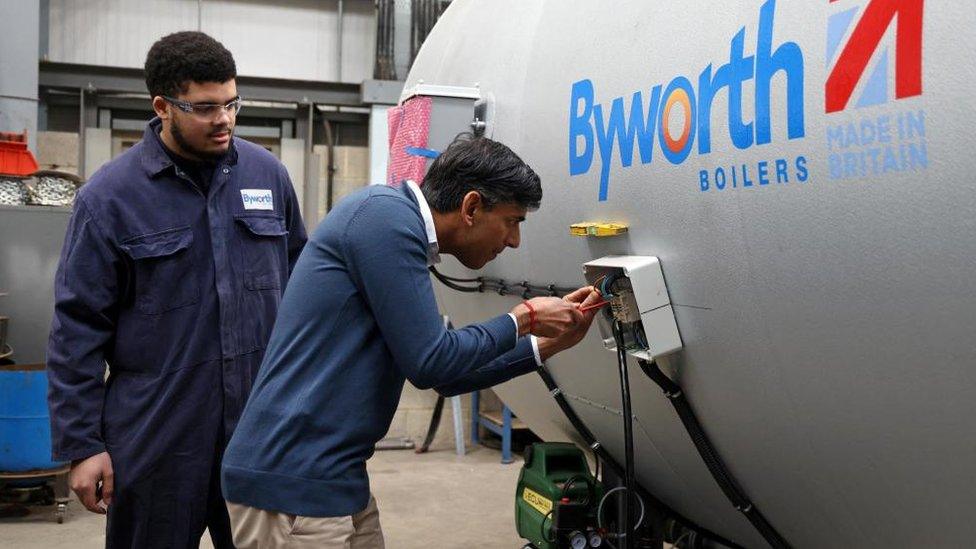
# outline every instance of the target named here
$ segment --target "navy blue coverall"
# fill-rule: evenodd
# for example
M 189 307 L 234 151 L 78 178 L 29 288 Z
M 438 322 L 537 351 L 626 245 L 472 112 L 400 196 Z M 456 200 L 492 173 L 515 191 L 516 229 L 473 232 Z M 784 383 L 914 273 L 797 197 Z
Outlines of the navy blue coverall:
M 200 188 L 170 159 L 159 136 L 160 120 L 148 124 L 142 141 L 98 171 L 77 195 L 55 280 L 55 313 L 48 348 L 49 401 L 55 461 L 79 460 L 108 450 L 115 473 L 114 501 L 108 509 L 107 548 L 197 548 L 204 529 L 209 526 L 216 547 L 233 547 L 219 481 L 220 458 L 240 415 L 261 361 L 289 273 L 307 239 L 295 193 L 284 167 L 267 150 L 234 137 L 230 150 L 215 166 L 210 184 Z

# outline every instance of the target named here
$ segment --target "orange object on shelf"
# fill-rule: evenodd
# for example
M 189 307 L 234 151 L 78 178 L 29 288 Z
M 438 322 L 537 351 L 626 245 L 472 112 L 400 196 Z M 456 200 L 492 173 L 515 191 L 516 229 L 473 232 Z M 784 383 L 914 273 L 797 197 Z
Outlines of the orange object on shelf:
M 27 149 L 28 133 L 25 129 L 24 133 L 0 132 L 0 175 L 23 177 L 30 175 L 37 171 L 39 167 L 34 155 Z

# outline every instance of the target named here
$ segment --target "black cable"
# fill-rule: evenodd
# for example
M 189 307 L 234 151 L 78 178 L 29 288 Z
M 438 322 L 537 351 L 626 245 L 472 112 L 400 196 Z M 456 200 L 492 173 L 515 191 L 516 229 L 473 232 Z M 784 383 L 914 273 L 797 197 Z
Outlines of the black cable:
M 479 286 L 481 292 L 493 291 L 502 296 L 509 295 L 510 289 L 507 284 L 491 279 L 483 279 Z
M 584 475 L 573 475 L 564 482 L 561 493 L 561 498 L 569 497 L 569 491 L 576 483 L 581 481 L 585 483 L 587 488 L 586 499 L 578 502 L 583 505 L 588 505 L 595 500 L 595 488 L 591 479 Z
M 491 291 L 503 296 L 508 295 L 519 295 L 524 299 L 529 299 L 535 297 L 562 297 L 576 290 L 576 288 L 563 287 L 552 284 L 534 284 L 528 281 L 523 281 L 516 283 L 509 283 L 503 279 L 490 277 L 462 278 L 454 277 L 442 274 L 435 267 L 430 266 L 429 271 L 442 283 L 452 289 L 459 291 L 470 293 Z M 467 283 L 477 283 L 477 286 L 466 286 Z
M 633 518 L 630 508 L 630 503 L 635 493 L 634 487 L 635 483 L 633 436 L 633 419 L 631 405 L 629 378 L 627 368 L 627 355 L 623 340 L 622 327 L 620 321 L 614 321 L 613 326 L 613 332 L 616 343 L 616 348 L 621 389 L 622 410 L 624 427 L 625 459 L 625 466 L 624 483 L 626 495 L 623 499 L 622 510 L 624 521 L 623 533 L 618 536 L 623 538 L 622 549 L 628 549 L 632 548 L 633 530 Z
M 415 453 L 427 453 L 439 427 L 445 402 L 445 397 L 439 393 L 437 399 L 423 444 L 415 450 Z
M 444 279 L 454 282 L 462 283 L 479 282 L 483 281 L 481 277 L 473 278 L 459 278 L 445 275 L 436 270 L 433 266 L 429 266 L 430 270 L 440 275 Z
M 456 284 L 447 278 L 434 268 L 432 266 L 428 268 L 432 274 L 444 285 L 454 290 L 467 293 L 477 293 L 482 291 L 480 286 L 474 286 L 472 287 Z
M 545 521 L 553 515 L 554 509 L 551 509 L 543 518 L 542 522 L 540 524 L 540 528 L 543 539 L 548 543 L 552 543 L 556 541 L 556 536 L 554 535 L 550 540 L 549 534 L 552 530 L 550 522 L 550 529 L 547 531 L 545 527 Z
M 595 437 L 588 427 L 584 424 L 570 404 L 547 368 L 543 365 L 536 370 L 556 402 L 558 406 L 573 427 L 598 458 L 598 462 L 602 461 L 619 477 L 624 478 L 624 468 L 618 463 Z M 678 522 L 712 540 L 733 549 L 744 549 L 743 547 L 697 524 L 684 516 L 656 497 L 641 486 L 636 484 L 637 493 L 647 502 L 660 509 L 665 511 Z M 448 283 L 432 266 L 431 271 L 440 282 L 453 289 L 456 285 Z M 464 292 L 473 291 L 469 288 L 463 288 Z M 479 291 L 476 287 L 474 291 Z
M 560 409 L 583 440 L 599 458 L 617 477 L 624 478 L 624 468 L 614 459 L 582 421 L 571 406 L 552 376 L 547 367 L 543 366 L 536 370 Z M 744 549 L 739 545 L 698 525 L 685 517 L 644 489 L 639 484 L 635 487 L 642 498 L 656 507 L 664 510 L 678 522 L 700 532 L 705 536 L 717 542 L 734 549 Z
M 750 500 L 735 480 L 711 443 L 678 384 L 673 381 L 660 369 L 656 363 L 638 359 L 638 363 L 647 376 L 653 380 L 662 390 L 671 403 L 712 476 L 733 506 L 743 514 L 770 545 L 777 549 L 787 549 L 792 546 L 780 535 L 759 510 Z

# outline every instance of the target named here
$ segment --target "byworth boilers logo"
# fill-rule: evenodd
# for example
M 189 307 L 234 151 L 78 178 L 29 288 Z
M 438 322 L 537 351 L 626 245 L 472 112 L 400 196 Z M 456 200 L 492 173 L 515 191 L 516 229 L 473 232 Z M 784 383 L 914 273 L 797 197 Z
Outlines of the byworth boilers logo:
M 741 27 L 729 42 L 729 57 L 718 66 L 708 65 L 699 72 L 696 85 L 686 76 L 675 76 L 667 85 L 658 84 L 609 101 L 609 108 L 597 100 L 595 82 L 585 78 L 572 84 L 569 108 L 568 162 L 571 177 L 589 173 L 595 161 L 600 162 L 599 201 L 609 198 L 611 164 L 615 153 L 622 168 L 632 167 L 635 146 L 642 165 L 654 163 L 656 148 L 668 163 L 679 166 L 693 153 L 703 156 L 712 152 L 713 121 L 711 113 L 713 101 L 723 93 L 728 102 L 728 121 L 715 121 L 719 127 L 726 126 L 730 144 L 739 150 L 807 137 L 805 124 L 804 55 L 799 45 L 774 33 L 776 0 L 767 0 L 760 8 L 757 28 Z M 848 109 L 853 102 L 854 108 L 875 106 L 893 99 L 888 89 L 889 51 L 884 38 L 889 27 L 896 26 L 894 100 L 921 94 L 921 60 L 922 0 L 870 0 L 858 2 L 827 0 L 833 11 L 828 18 L 826 113 L 829 127 L 827 137 L 830 178 L 860 177 L 927 166 L 924 144 L 924 111 L 877 114 L 853 123 L 848 115 L 832 127 L 828 115 Z M 715 166 L 699 170 L 693 185 L 703 193 L 766 188 L 805 183 L 811 178 L 806 155 L 799 155 Z M 785 133 L 773 135 L 772 117 L 785 117 Z M 773 108 L 769 99 L 774 90 L 786 98 Z M 752 101 L 752 120 L 747 120 L 743 112 L 747 101 Z M 670 123 L 673 113 L 681 115 L 680 131 Z
M 828 75 L 825 85 L 825 110 L 828 115 L 827 122 L 828 176 L 833 180 L 868 177 L 897 172 L 924 170 L 928 165 L 928 153 L 925 140 L 925 113 L 923 109 L 902 107 L 896 101 L 921 95 L 923 91 L 922 70 L 923 0 L 873 0 L 862 2 L 830 0 L 832 10 L 828 17 L 826 57 Z M 849 116 L 839 117 L 842 122 L 832 122 L 830 114 L 853 109 L 864 109 L 854 120 Z M 893 26 L 894 40 L 883 40 Z

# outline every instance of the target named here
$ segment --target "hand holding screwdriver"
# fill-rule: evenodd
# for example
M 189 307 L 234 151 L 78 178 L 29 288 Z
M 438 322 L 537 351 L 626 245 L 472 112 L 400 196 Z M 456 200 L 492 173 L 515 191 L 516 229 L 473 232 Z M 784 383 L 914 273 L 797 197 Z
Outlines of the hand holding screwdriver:
M 542 337 L 555 337 L 574 328 L 584 320 L 584 314 L 579 311 L 577 303 L 556 297 L 538 297 L 526 301 L 512 309 L 519 327 L 519 336 L 530 334 Z

